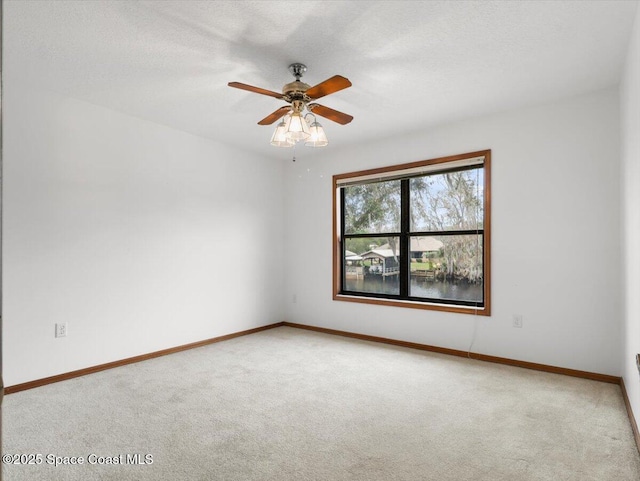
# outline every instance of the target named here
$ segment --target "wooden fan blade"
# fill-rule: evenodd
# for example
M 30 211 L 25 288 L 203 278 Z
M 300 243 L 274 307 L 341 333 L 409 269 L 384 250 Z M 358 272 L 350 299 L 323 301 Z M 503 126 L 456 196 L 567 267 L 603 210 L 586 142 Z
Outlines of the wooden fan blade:
M 342 125 L 347 124 L 353 120 L 353 116 L 349 115 L 327 107 L 318 104 L 312 103 L 314 104 L 308 104 L 307 107 L 312 113 L 321 116 L 338 123 Z
M 257 123 L 260 125 L 270 125 L 285 115 L 291 110 L 291 106 L 283 106 L 266 117 Z
M 275 98 L 282 99 L 284 96 L 280 93 L 256 87 L 238 82 L 228 82 L 228 86 L 248 91 L 264 95 L 270 96 Z
M 352 83 L 346 78 L 339 75 L 336 75 L 308 89 L 305 93 L 312 99 L 317 99 L 322 97 L 352 86 Z

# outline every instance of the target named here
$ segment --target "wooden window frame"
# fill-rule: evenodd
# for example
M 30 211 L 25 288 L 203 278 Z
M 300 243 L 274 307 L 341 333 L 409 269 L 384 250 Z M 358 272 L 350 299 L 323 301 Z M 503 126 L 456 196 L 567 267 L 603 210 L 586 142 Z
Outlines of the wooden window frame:
M 334 175 L 332 184 L 333 224 L 333 300 L 369 304 L 381 305 L 439 311 L 487 316 L 491 316 L 491 162 L 491 149 L 468 153 L 366 170 Z M 341 294 L 342 280 L 342 234 L 340 230 L 342 216 L 340 198 L 341 187 L 351 179 L 372 177 L 378 175 L 383 178 L 394 178 L 394 172 L 402 176 L 401 171 L 416 171 L 422 168 L 429 168 L 435 173 L 448 170 L 447 164 L 478 158 L 483 157 L 484 178 L 483 191 L 483 247 L 483 290 L 484 306 L 466 306 L 454 304 L 444 304 L 431 301 L 422 301 L 398 299 L 391 299 L 361 295 Z

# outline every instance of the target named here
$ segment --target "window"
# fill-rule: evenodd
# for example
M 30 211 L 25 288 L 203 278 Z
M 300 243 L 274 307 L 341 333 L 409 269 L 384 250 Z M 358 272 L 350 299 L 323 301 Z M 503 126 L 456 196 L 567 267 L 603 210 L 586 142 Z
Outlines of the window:
M 486 315 L 490 315 L 490 150 L 382 168 L 333 176 L 334 198 L 334 299 L 341 300 Z

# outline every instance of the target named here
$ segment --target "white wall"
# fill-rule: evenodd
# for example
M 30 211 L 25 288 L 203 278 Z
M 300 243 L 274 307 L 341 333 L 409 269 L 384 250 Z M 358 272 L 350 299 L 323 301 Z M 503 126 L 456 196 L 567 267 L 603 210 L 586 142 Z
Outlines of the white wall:
M 622 146 L 622 152 L 623 254 L 623 279 L 624 291 L 623 324 L 622 328 L 623 336 L 622 362 L 625 385 L 636 420 L 640 421 L 640 376 L 635 364 L 635 355 L 640 352 L 640 182 L 640 8 L 636 12 L 635 24 L 629 47 L 626 66 L 620 91 Z
M 620 376 L 620 229 L 619 110 L 617 90 L 608 90 L 547 105 L 488 116 L 350 149 L 331 148 L 314 157 L 307 155 L 287 168 L 287 234 L 286 317 L 288 321 L 463 350 L 469 349 L 476 322 L 477 334 L 473 350 L 484 354 Z M 487 317 L 332 301 L 331 176 L 335 174 L 456 154 L 492 148 L 492 277 L 492 317 Z M 524 315 L 524 328 L 512 328 L 512 314 Z
M 4 86 L 4 213 L 3 265 L 4 381 L 11 385 L 281 321 L 282 307 L 282 164 L 254 158 L 219 144 L 90 104 L 41 91 L 26 90 L 8 72 Z M 54 339 L 54 323 L 68 322 L 68 338 Z

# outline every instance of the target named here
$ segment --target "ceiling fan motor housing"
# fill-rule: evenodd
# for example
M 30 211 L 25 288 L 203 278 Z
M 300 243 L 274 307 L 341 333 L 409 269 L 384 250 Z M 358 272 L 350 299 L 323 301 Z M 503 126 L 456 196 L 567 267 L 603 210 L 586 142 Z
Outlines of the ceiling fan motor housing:
M 306 91 L 311 87 L 307 84 L 298 80 L 289 83 L 284 86 L 282 91 L 284 96 L 287 96 L 291 98 L 291 100 L 302 100 Z

